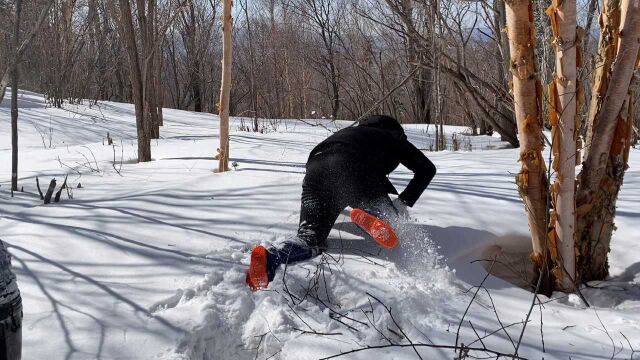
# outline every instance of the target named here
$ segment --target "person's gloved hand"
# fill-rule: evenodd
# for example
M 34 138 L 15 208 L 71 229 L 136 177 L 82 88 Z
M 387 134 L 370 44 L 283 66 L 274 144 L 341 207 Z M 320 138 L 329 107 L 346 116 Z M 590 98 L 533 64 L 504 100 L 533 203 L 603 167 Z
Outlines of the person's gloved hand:
M 410 217 L 407 205 L 400 198 L 396 198 L 392 200 L 392 204 L 395 208 L 397 211 L 399 217 L 402 218 L 409 219 Z

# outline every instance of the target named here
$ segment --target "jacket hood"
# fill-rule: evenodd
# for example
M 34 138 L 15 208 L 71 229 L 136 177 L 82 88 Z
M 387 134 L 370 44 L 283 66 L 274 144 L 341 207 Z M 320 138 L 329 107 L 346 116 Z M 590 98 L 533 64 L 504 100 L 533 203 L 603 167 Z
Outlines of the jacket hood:
M 386 130 L 392 132 L 394 137 L 402 140 L 407 138 L 406 137 L 404 130 L 398 121 L 394 118 L 389 116 L 381 115 L 372 115 L 360 121 L 359 126 L 364 126 L 376 128 Z

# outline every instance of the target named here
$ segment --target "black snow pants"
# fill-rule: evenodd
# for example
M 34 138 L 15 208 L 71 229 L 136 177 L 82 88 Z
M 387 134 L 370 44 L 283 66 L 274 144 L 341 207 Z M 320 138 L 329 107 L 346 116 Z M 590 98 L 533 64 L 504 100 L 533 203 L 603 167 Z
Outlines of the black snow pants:
M 21 298 L 19 297 L 10 304 L 0 307 L 0 360 L 21 360 L 22 342 L 22 316 L 23 318 Z
M 346 207 L 359 208 L 372 211 L 383 216 L 391 216 L 397 214 L 383 181 L 376 180 L 375 176 L 367 174 L 367 169 L 359 164 L 347 153 L 332 153 L 330 154 L 319 154 L 310 158 L 306 166 L 306 173 L 302 187 L 300 219 L 298 232 L 296 237 L 287 239 L 282 243 L 269 249 L 268 273 L 271 281 L 280 264 L 297 262 L 307 260 L 325 251 L 327 247 L 327 238 L 335 222 L 340 214 Z

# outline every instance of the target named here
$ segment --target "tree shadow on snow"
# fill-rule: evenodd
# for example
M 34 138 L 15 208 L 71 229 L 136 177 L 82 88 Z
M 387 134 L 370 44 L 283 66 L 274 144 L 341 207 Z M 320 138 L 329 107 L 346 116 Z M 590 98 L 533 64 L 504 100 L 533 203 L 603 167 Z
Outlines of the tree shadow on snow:
M 136 317 L 153 318 L 175 334 L 184 334 L 185 330 L 177 326 L 170 321 L 156 314 L 152 314 L 148 309 L 124 295 L 108 284 L 83 273 L 72 269 L 64 264 L 17 245 L 9 245 L 13 259 L 17 261 L 20 266 L 16 268 L 16 274 L 22 279 L 30 277 L 51 305 L 51 313 L 55 318 L 64 338 L 67 348 L 65 359 L 70 359 L 75 355 L 89 355 L 98 359 L 102 358 L 106 336 L 109 326 L 103 319 L 96 316 L 91 310 L 84 311 L 72 300 L 76 296 L 84 297 L 94 295 L 85 293 L 83 289 L 78 289 L 76 293 L 72 294 L 61 292 L 57 286 L 46 285 L 53 282 L 70 281 L 66 279 L 57 279 L 51 271 L 34 270 L 27 264 L 32 263 L 45 264 L 52 267 L 76 281 L 82 280 L 94 288 L 96 292 L 112 297 L 116 302 L 125 304 L 131 308 Z M 76 343 L 79 339 L 77 333 L 73 334 L 70 328 L 74 321 L 68 316 L 72 313 L 76 313 L 88 317 L 95 325 L 92 329 L 93 334 L 99 333 L 95 353 L 80 349 Z M 109 318 L 113 320 L 119 316 L 112 313 Z M 153 332 L 145 327 L 144 331 Z M 24 310 L 28 313 L 31 309 L 27 308 Z M 95 304 L 96 309 L 101 305 Z M 50 315 L 46 314 L 42 320 Z M 29 337 L 24 340 L 28 341 Z
M 590 282 L 587 288 L 582 289 L 583 294 L 591 306 L 602 308 L 617 308 L 632 309 L 630 308 L 640 309 L 640 262 L 636 262 L 628 267 L 624 272 L 619 275 L 611 277 L 604 281 L 596 281 Z

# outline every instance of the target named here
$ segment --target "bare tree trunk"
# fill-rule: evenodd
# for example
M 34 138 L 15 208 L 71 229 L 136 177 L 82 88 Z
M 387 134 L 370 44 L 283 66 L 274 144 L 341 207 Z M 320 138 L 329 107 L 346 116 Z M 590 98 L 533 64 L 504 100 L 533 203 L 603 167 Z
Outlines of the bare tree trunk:
M 144 99 L 143 82 L 136 40 L 136 33 L 133 27 L 132 14 L 131 8 L 129 0 L 118 0 L 120 9 L 119 29 L 121 35 L 124 39 L 126 49 L 129 61 L 129 69 L 130 79 L 135 107 L 137 135 L 138 149 L 138 162 L 145 162 L 151 161 L 151 153 L 149 133 L 146 128 L 145 123 L 146 121 L 144 107 L 145 103 Z
M 202 98 L 201 87 L 200 75 L 198 74 L 200 65 L 198 60 L 194 60 L 192 66 L 195 69 L 191 70 L 191 80 L 191 87 L 192 95 L 194 102 L 194 111 L 198 112 L 202 112 L 203 110 Z
M 255 81 L 255 63 L 253 49 L 253 43 L 250 20 L 248 12 L 248 2 L 249 1 L 245 0 L 243 7 L 245 18 L 246 23 L 247 21 L 247 28 L 248 42 L 250 62 L 249 61 L 250 78 L 251 106 L 253 118 L 253 131 L 258 133 L 259 129 L 257 109 L 257 99 Z M 288 67 L 287 69 L 287 79 L 288 77 Z
M 304 56 L 302 59 L 302 65 L 303 63 L 302 70 L 301 78 L 302 86 L 302 118 L 305 118 L 311 114 L 309 114 L 308 103 L 308 99 L 307 92 L 308 86 L 306 66 L 303 66 L 307 64 L 306 63 Z
M 552 249 L 550 253 L 554 263 L 553 272 L 556 283 L 556 288 L 566 291 L 574 291 L 575 267 L 575 224 L 576 220 L 575 203 L 576 129 L 577 99 L 576 2 L 576 0 L 559 1 L 555 0 L 546 12 L 551 17 L 552 31 L 556 53 L 556 74 L 549 93 L 553 107 L 549 110 L 552 128 L 552 148 L 554 159 L 552 166 L 556 174 L 556 180 L 551 189 L 552 198 L 554 202 L 554 212 L 551 218 L 552 233 L 550 235 Z
M 15 7 L 14 47 L 15 54 L 14 55 L 14 66 L 12 74 L 11 123 L 12 153 L 11 193 L 13 198 L 14 191 L 18 191 L 18 97 L 19 75 L 19 67 L 20 57 L 18 52 L 19 46 L 22 4 L 22 0 L 16 0 Z
M 157 11 L 156 12 L 156 16 L 154 22 L 154 38 L 156 38 L 155 45 L 156 48 L 154 54 L 154 88 L 156 103 L 156 123 L 158 135 L 159 138 L 159 127 L 164 125 L 163 113 L 164 99 L 164 90 L 162 86 L 163 53 L 162 48 L 165 39 L 164 35 L 161 31 Z
M 589 228 L 591 240 L 591 253 L 589 270 L 583 269 L 583 281 L 596 280 L 604 280 L 608 275 L 608 254 L 612 236 L 615 228 L 614 219 L 618 194 L 623 183 L 625 173 L 628 167 L 628 161 L 633 129 L 633 110 L 632 101 L 638 80 L 636 75 L 620 112 L 616 120 L 616 127 L 607 165 L 605 177 L 599 189 L 601 200 L 596 208 L 600 208 L 599 216 L 595 217 Z
M 284 51 L 284 61 L 285 81 L 287 85 L 287 106 L 288 110 L 287 114 L 289 118 L 293 118 L 294 116 L 293 112 L 294 106 L 293 92 L 291 78 L 290 73 L 289 54 L 286 48 Z M 258 127 L 257 116 L 258 115 L 254 115 L 254 126 L 257 132 Z M 255 86 L 255 82 L 252 82 L 252 86 Z M 255 109 L 253 113 L 255 114 Z M 253 69 L 252 72 L 253 75 Z
M 90 85 L 89 85 L 91 100 L 97 102 L 103 95 L 104 85 L 106 82 L 103 76 L 103 56 L 102 54 L 104 50 L 99 47 L 97 36 L 101 33 L 100 24 L 100 18 L 98 14 L 97 0 L 89 0 L 87 3 L 88 8 L 87 17 L 87 24 L 89 36 L 89 40 L 88 51 L 91 56 L 91 60 L 92 64 L 89 76 Z
M 479 130 L 478 130 L 480 135 L 487 135 L 488 130 L 487 123 L 483 118 L 479 119 Z
M 598 2 L 597 0 L 589 0 L 589 4 L 587 12 L 587 18 L 584 31 L 584 40 L 580 50 L 585 58 L 589 53 L 590 55 L 591 29 L 593 20 Z M 586 118 L 589 116 L 588 109 L 582 109 L 579 104 L 578 108 L 580 123 L 578 127 L 581 136 L 586 138 L 587 123 Z M 592 93 L 591 95 L 592 88 L 588 86 L 581 89 L 584 94 L 584 99 L 578 99 L 581 101 L 587 98 L 591 99 Z M 589 72 L 588 76 L 584 79 L 592 79 L 593 72 Z M 579 144 L 578 148 L 582 149 L 582 144 Z M 582 159 L 578 159 L 578 162 L 581 163 Z M 594 72 L 600 69 L 595 68 Z M 606 4 L 606 0 L 602 2 Z M 601 23 L 600 25 L 605 25 Z M 582 141 L 580 137 L 580 141 Z
M 494 21 L 494 25 L 496 32 L 496 59 L 502 64 L 498 66 L 498 77 L 504 89 L 509 90 L 510 52 L 508 38 L 506 31 L 502 31 L 506 28 L 506 17 L 505 0 L 493 0 Z M 502 128 L 509 127 L 506 120 L 495 119 L 494 121 L 499 122 Z M 509 135 L 502 132 L 500 132 L 502 142 L 503 141 L 509 141 Z M 505 101 L 500 101 L 495 105 L 501 109 L 506 108 Z M 485 135 L 491 128 L 484 125 L 485 131 L 481 133 Z M 482 123 L 487 122 L 482 119 Z
M 143 8 L 137 10 L 144 12 L 144 3 L 146 2 L 147 8 L 146 15 L 137 15 L 142 18 L 141 25 L 141 30 L 143 33 L 143 49 L 142 53 L 143 65 L 143 90 L 145 103 L 144 108 L 147 128 L 150 139 L 159 139 L 159 131 L 158 108 L 156 98 L 155 70 L 156 64 L 156 59 L 155 52 L 159 49 L 156 49 L 155 25 L 156 19 L 156 0 L 138 1 L 138 4 L 142 3 Z
M 531 0 L 514 0 L 506 3 L 507 25 L 511 57 L 511 70 L 513 77 L 513 92 L 520 143 L 520 154 L 521 170 L 515 178 L 527 212 L 533 247 L 532 259 L 538 276 L 542 277 L 543 284 L 542 293 L 550 293 L 552 284 L 547 266 L 548 254 L 546 245 L 547 227 L 547 212 L 546 207 L 548 194 L 545 162 L 542 155 L 544 145 L 542 141 L 541 96 L 541 86 L 536 74 L 534 51 L 535 37 Z
M 218 171 L 223 172 L 228 171 L 229 147 L 229 105 L 230 99 L 231 77 L 232 55 L 232 27 L 233 23 L 232 14 L 232 0 L 223 0 L 223 48 L 222 71 L 221 87 L 219 115 L 220 121 L 220 136 L 219 159 L 219 164 Z
M 419 67 L 413 79 L 414 105 L 414 115 L 416 123 L 430 123 L 430 113 L 429 102 L 430 92 L 428 88 L 430 82 L 425 77 L 426 68 L 422 65 L 424 55 L 416 41 L 415 36 L 407 36 L 406 39 L 408 56 L 408 60 L 410 67 L 413 65 Z M 407 21 L 413 21 L 413 7 L 412 0 L 403 0 L 402 5 L 402 10 L 405 14 Z
M 496 58 L 501 61 L 501 66 L 498 67 L 500 80 L 502 81 L 504 86 L 508 88 L 509 79 L 507 78 L 510 68 L 510 53 L 507 33 L 503 30 L 506 26 L 506 12 L 504 0 L 493 0 L 494 22 L 497 50 Z
M 74 37 L 72 25 L 75 1 L 73 0 L 63 0 L 61 4 L 62 30 L 62 38 L 61 49 L 62 55 L 60 60 L 61 64 L 62 76 L 57 76 L 56 81 L 57 84 L 56 89 L 57 91 L 53 94 L 56 98 L 55 101 L 58 107 L 62 107 L 64 103 L 65 99 L 71 99 L 71 93 L 69 90 L 70 85 L 69 78 L 65 75 L 72 66 L 74 48 Z
M 637 66 L 640 37 L 640 0 L 624 0 L 619 3 L 606 3 L 603 12 L 603 31 L 599 47 L 600 55 L 604 63 L 612 64 L 610 72 L 598 71 L 594 79 L 593 96 L 598 102 L 592 105 L 589 116 L 588 143 L 589 147 L 580 177 L 580 185 L 577 198 L 578 212 L 578 247 L 579 251 L 578 264 L 578 271 L 582 281 L 605 279 L 608 274 L 607 256 L 614 226 L 613 221 L 616 200 L 627 165 L 627 155 L 631 134 L 631 97 L 633 73 Z M 619 38 L 608 38 L 607 34 L 619 34 Z M 620 26 L 616 26 L 618 17 Z
M 542 83 L 546 84 L 550 83 L 553 76 L 553 66 L 555 58 L 552 49 L 552 41 L 551 24 L 548 18 L 544 17 L 545 11 L 551 4 L 552 0 L 534 0 L 534 17 L 539 16 L 534 24 L 537 28 L 536 46 L 535 48 L 537 64 L 537 70 Z M 546 106 L 542 110 L 547 111 Z M 544 116 L 549 114 L 543 113 L 543 120 Z
M 598 61 L 595 65 L 595 73 L 593 78 L 593 82 L 589 112 L 587 122 L 587 133 L 585 145 L 585 154 L 589 153 L 589 148 L 593 139 L 593 132 L 595 128 L 596 115 L 598 114 L 606 95 L 610 80 L 612 69 L 612 65 L 618 51 L 618 47 L 620 19 L 620 0 L 603 0 L 603 6 L 600 17 L 601 29 L 601 33 L 599 42 Z
M 322 55 L 323 65 L 321 72 L 327 83 L 327 93 L 330 97 L 331 115 L 332 119 L 337 119 L 341 107 L 340 88 L 341 81 L 340 66 L 337 57 L 337 41 L 339 41 L 341 23 L 345 9 L 345 3 L 341 1 L 319 0 L 304 0 L 305 14 L 317 28 L 324 47 L 325 54 Z
M 338 114 L 340 106 L 339 88 L 339 78 L 335 62 L 335 54 L 332 46 L 328 47 L 329 55 L 328 54 L 330 72 L 330 76 L 332 92 L 332 114 L 331 116 L 334 120 L 338 118 Z
M 185 28 L 183 38 L 184 46 L 186 46 L 187 66 L 187 70 L 189 81 L 191 94 L 194 104 L 194 111 L 199 112 L 203 112 L 202 92 L 201 87 L 202 85 L 200 69 L 200 63 L 197 50 L 196 39 L 197 24 L 195 8 L 193 0 L 188 0 L 188 16 L 182 13 L 183 25 Z
M 164 100 L 164 89 L 162 86 L 162 72 L 163 60 L 161 51 L 156 51 L 155 56 L 155 69 L 156 73 L 154 78 L 155 82 L 156 104 L 157 108 L 157 126 L 163 126 L 164 124 L 163 112 Z M 159 134 L 159 128 L 158 130 L 158 136 Z
M 436 33 L 438 32 L 440 27 L 439 6 L 439 0 L 435 0 L 432 4 L 432 24 L 430 29 L 431 31 L 431 44 L 433 48 L 432 57 L 432 61 L 434 65 L 434 72 L 433 76 L 434 84 L 432 100 L 435 121 L 434 122 L 436 128 L 435 149 L 437 151 L 443 150 L 441 146 L 444 135 L 442 125 L 441 127 L 442 117 L 440 96 L 441 92 L 441 65 L 438 53 L 440 49 Z
M 639 97 L 637 91 L 632 97 L 630 105 L 631 109 L 635 109 L 635 111 L 632 111 L 632 140 L 631 144 L 634 148 L 637 146 L 640 139 L 640 111 L 638 111 L 638 106 L 640 106 L 640 102 Z M 637 69 L 636 72 L 640 71 L 640 69 Z
M 578 194 L 581 204 L 588 204 L 598 189 L 605 172 L 611 145 L 615 132 L 616 124 L 615 119 L 618 115 L 626 98 L 636 64 L 638 51 L 640 47 L 640 0 L 621 0 L 621 24 L 618 51 L 611 74 L 605 97 L 599 110 L 593 120 L 593 128 L 589 146 L 580 180 L 580 190 Z

